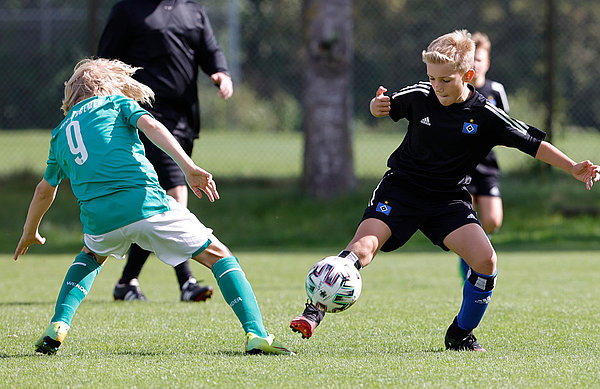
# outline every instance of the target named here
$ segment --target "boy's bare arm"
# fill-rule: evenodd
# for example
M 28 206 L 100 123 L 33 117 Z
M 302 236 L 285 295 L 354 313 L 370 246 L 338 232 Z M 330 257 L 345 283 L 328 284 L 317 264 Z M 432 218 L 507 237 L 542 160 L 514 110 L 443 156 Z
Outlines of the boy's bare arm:
M 137 122 L 138 128 L 155 144 L 171 157 L 175 161 L 185 174 L 188 184 L 196 196 L 201 198 L 203 193 L 207 194 L 208 199 L 212 202 L 219 198 L 215 183 L 211 174 L 197 166 L 189 156 L 185 152 L 177 141 L 162 123 L 148 115 L 142 115 Z
M 592 187 L 594 182 L 597 182 L 600 178 L 600 166 L 594 164 L 588 160 L 576 163 L 570 158 L 550 143 L 543 141 L 540 145 L 535 157 L 538 159 L 551 165 L 562 169 L 571 174 L 576 179 L 585 183 L 588 190 Z
M 54 201 L 58 187 L 53 187 L 44 179 L 42 179 L 37 186 L 28 210 L 26 221 L 24 225 L 22 236 L 15 251 L 14 260 L 17 260 L 19 255 L 24 255 L 32 244 L 44 244 L 46 239 L 39 234 L 39 226 L 43 217 Z

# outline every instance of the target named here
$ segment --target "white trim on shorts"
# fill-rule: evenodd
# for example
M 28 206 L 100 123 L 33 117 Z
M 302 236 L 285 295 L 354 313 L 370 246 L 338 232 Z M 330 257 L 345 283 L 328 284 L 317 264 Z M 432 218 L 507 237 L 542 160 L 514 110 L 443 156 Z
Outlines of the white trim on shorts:
M 153 252 L 162 261 L 174 267 L 191 258 L 193 254 L 197 254 L 209 245 L 212 234 L 212 229 L 206 227 L 184 206 L 173 200 L 170 203 L 171 210 L 133 223 L 101 235 L 84 234 L 84 244 L 91 251 L 102 256 L 113 256 L 120 259 L 124 259 L 131 244 L 135 243 L 144 249 Z

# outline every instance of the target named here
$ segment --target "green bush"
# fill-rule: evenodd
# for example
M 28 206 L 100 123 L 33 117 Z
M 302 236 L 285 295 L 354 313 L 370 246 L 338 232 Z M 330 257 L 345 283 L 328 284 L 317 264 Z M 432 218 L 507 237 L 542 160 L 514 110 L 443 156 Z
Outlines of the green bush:
M 203 128 L 234 129 L 255 132 L 276 132 L 297 131 L 301 129 L 302 112 L 300 103 L 297 98 L 281 90 L 268 99 L 262 97 L 257 92 L 246 85 L 242 84 L 241 86 L 235 86 L 234 94 L 228 102 L 217 97 L 215 88 L 204 87 L 200 89 L 201 119 Z

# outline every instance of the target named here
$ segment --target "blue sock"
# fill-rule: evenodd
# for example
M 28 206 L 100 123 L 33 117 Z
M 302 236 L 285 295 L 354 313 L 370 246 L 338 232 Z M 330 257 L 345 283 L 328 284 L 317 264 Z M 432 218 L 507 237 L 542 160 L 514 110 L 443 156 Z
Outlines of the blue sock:
M 496 273 L 492 275 L 486 275 L 480 274 L 470 269 L 467 275 L 467 279 L 464 283 L 463 292 L 463 299 L 460 311 L 457 317 L 457 322 L 459 327 L 464 330 L 472 330 L 478 326 L 485 312 L 490 300 L 495 283 Z
M 93 255 L 82 251 L 76 257 L 73 263 L 69 268 L 58 296 L 55 308 L 55 312 L 51 322 L 62 321 L 71 327 L 71 321 L 77 309 L 90 290 L 95 278 L 102 268 Z
M 212 266 L 212 270 L 222 294 L 226 302 L 230 306 L 241 323 L 243 328 L 246 333 L 250 332 L 263 338 L 269 336 L 264 326 L 262 316 L 255 296 L 251 286 L 239 264 L 237 258 L 231 256 L 220 259 Z

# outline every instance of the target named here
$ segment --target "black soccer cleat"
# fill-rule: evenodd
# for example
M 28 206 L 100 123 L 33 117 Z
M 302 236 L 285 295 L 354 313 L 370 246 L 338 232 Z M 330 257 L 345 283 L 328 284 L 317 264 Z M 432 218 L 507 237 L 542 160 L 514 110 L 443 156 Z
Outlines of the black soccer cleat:
M 181 292 L 181 301 L 194 302 L 203 302 L 212 297 L 213 292 L 213 288 L 208 285 L 203 286 L 199 284 L 194 278 L 190 278 L 183 286 Z
M 302 338 L 307 339 L 313 335 L 314 331 L 324 317 L 325 316 L 325 312 L 319 309 L 309 301 L 305 305 L 305 309 L 302 314 L 295 317 L 290 323 L 290 327 L 294 332 L 298 332 L 302 334 Z
M 472 330 L 467 331 L 460 328 L 457 323 L 457 317 L 455 317 L 453 322 L 448 329 L 445 336 L 445 343 L 446 349 L 453 350 L 462 351 L 460 350 L 473 351 L 486 352 L 486 350 L 478 343 L 476 338 L 473 334 Z
M 121 284 L 117 283 L 114 288 L 113 292 L 113 296 L 114 300 L 119 301 L 147 301 L 147 299 L 144 294 L 143 294 L 139 285 L 139 281 L 135 278 L 127 284 Z

